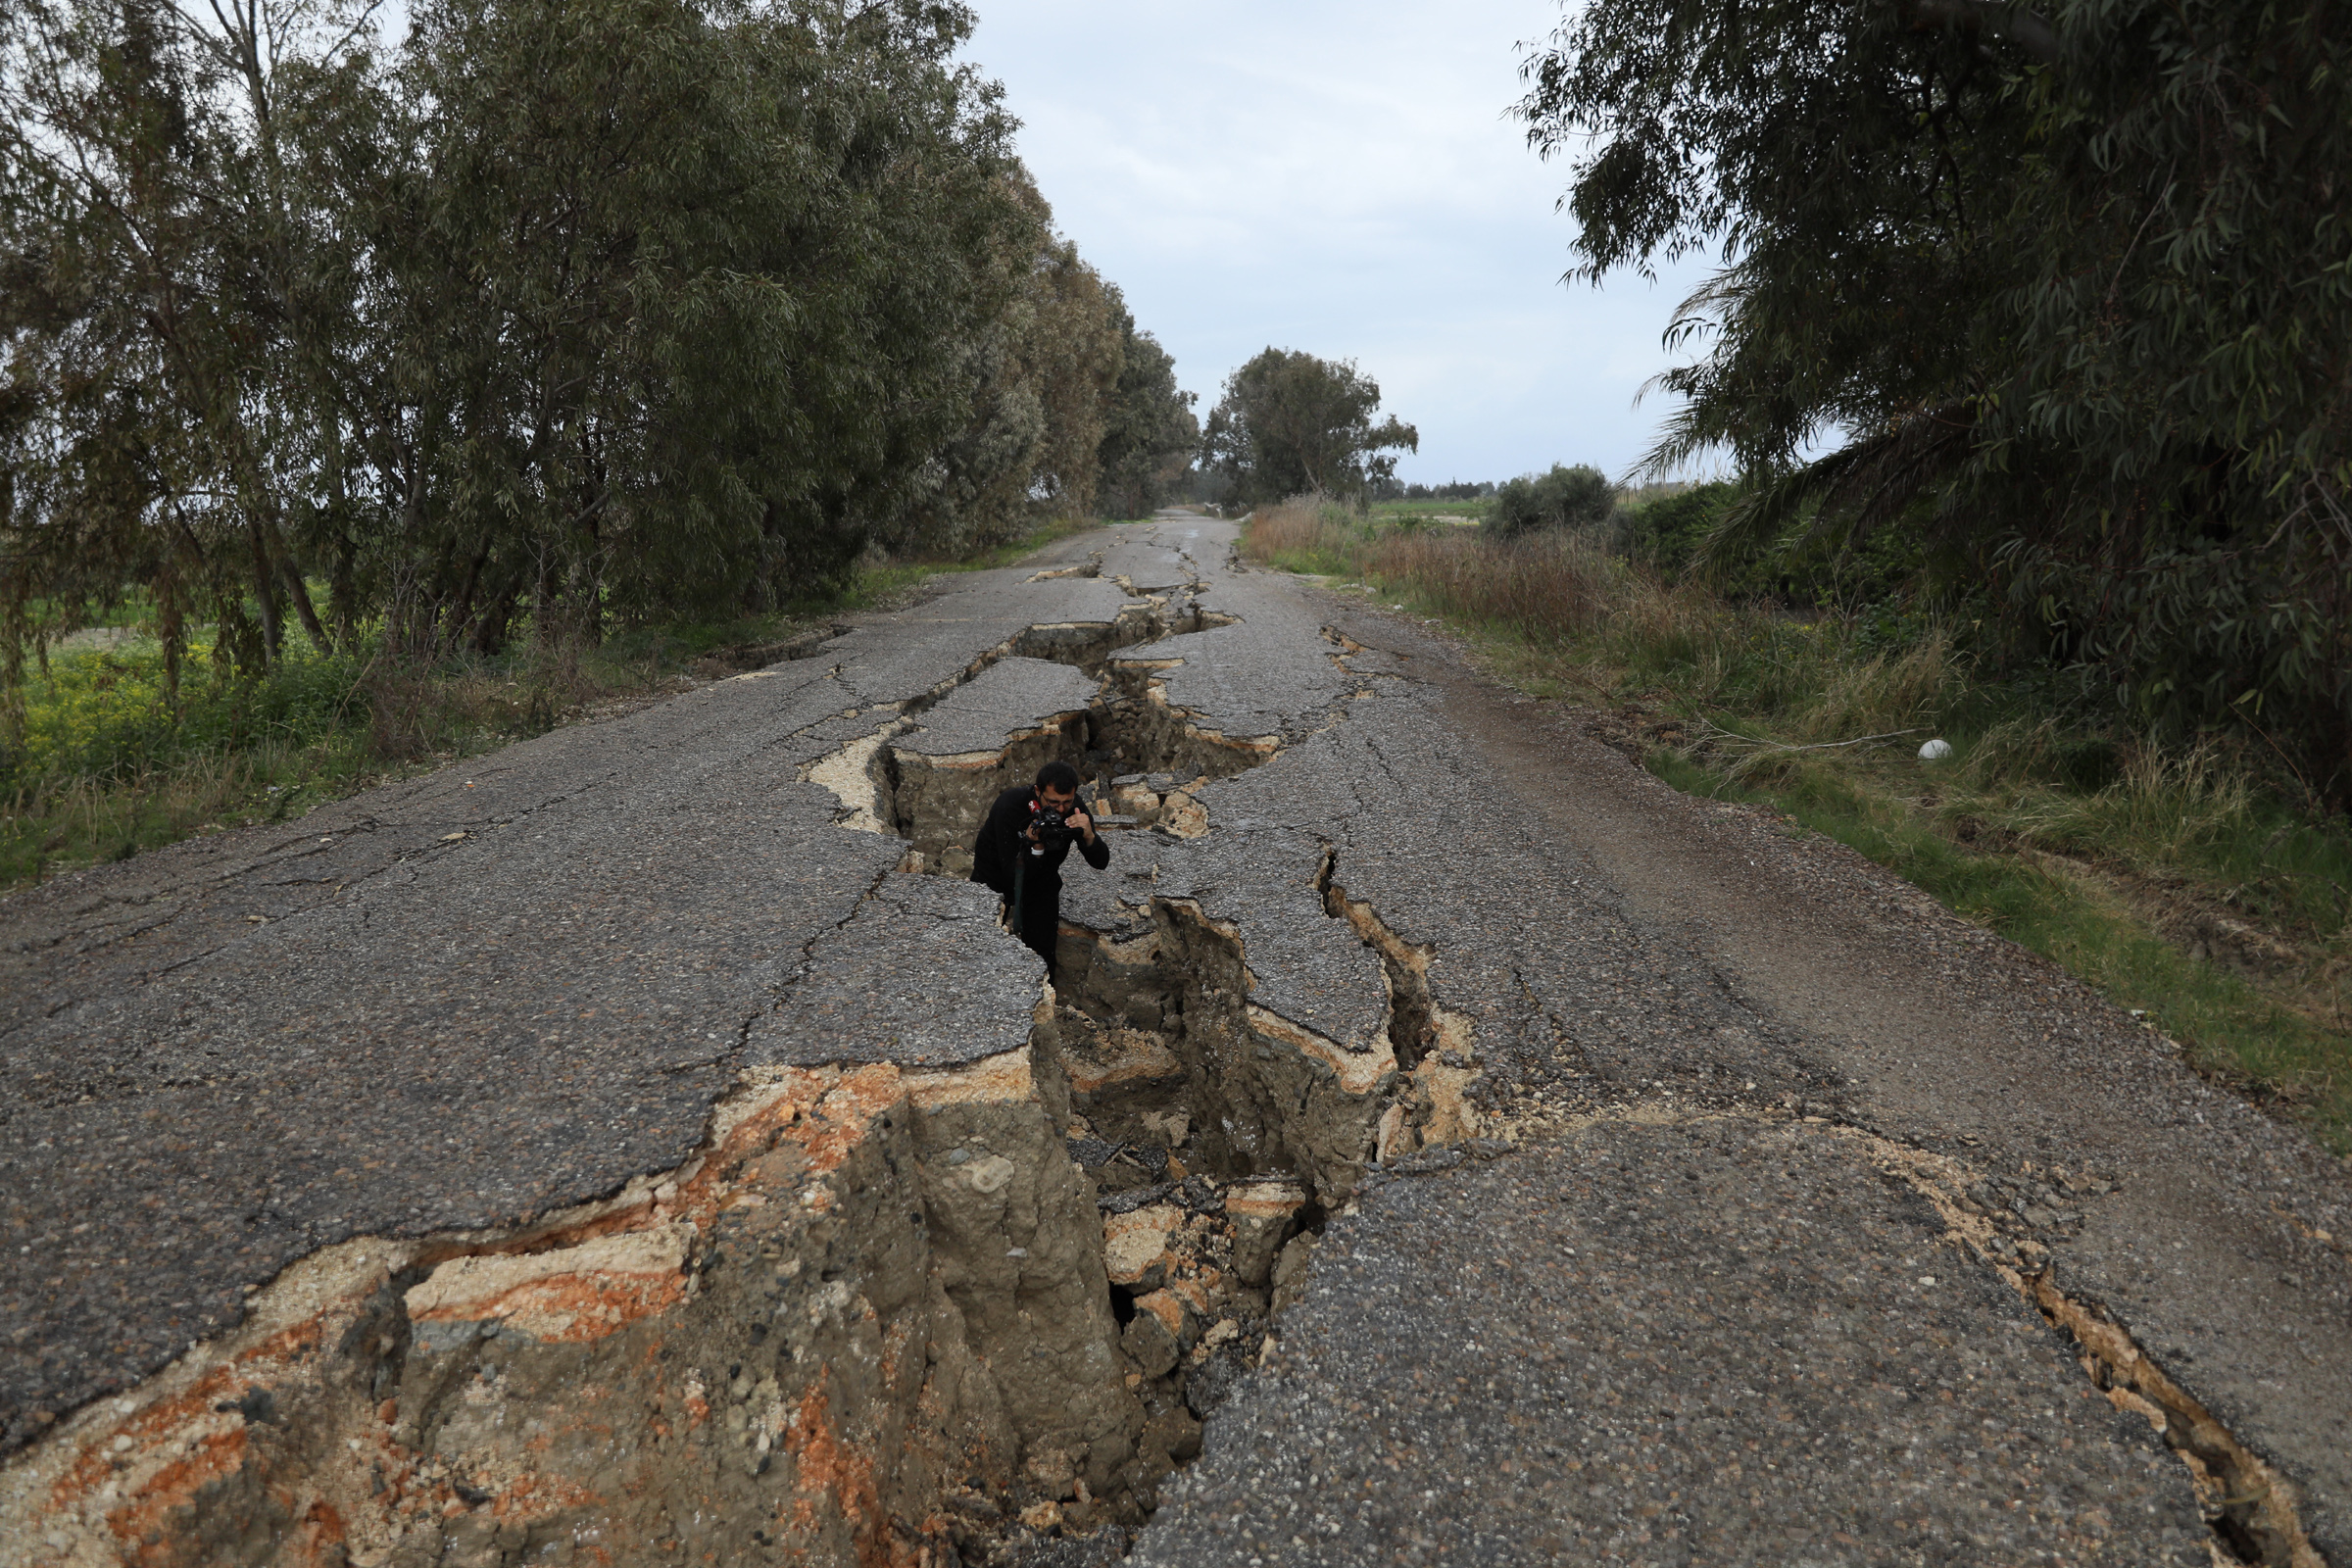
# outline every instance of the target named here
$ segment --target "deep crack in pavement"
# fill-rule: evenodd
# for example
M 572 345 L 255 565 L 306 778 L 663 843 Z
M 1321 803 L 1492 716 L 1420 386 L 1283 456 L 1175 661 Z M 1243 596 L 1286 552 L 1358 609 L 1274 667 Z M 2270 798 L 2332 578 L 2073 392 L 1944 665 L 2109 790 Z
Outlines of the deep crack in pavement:
M 1536 723 L 1410 626 L 1234 564 L 1231 526 L 1179 515 L 1095 535 L 799 646 L 768 667 L 268 828 L 178 846 L 5 904 L 0 1557 L 30 1563 L 335 1561 L 366 1568 L 602 1560 L 888 1561 L 1410 1562 L 2317 1561 L 2347 1558 L 2346 1178 L 2304 1140 L 2212 1095 L 2140 1032 L 1884 878 L 1662 792 L 1609 752 Z M 1079 764 L 1113 841 L 1111 872 L 1070 880 L 1055 995 L 963 873 L 979 810 L 1052 758 Z M 1917 1009 L 1971 999 L 1941 1059 L 1923 1059 Z M 2261 1313 L 2216 1320 L 2230 1270 L 2295 1280 L 2237 1293 Z

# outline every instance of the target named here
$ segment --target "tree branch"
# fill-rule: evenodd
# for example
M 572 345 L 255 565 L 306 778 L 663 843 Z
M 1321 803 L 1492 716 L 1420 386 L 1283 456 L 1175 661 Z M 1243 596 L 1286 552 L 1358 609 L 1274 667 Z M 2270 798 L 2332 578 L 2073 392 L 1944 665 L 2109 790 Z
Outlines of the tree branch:
M 2056 66 L 2061 58 L 2060 40 L 2050 22 L 2020 5 L 2001 4 L 1994 0 L 1900 0 L 1916 30 L 1941 28 L 1964 34 L 2005 39 L 2041 64 Z

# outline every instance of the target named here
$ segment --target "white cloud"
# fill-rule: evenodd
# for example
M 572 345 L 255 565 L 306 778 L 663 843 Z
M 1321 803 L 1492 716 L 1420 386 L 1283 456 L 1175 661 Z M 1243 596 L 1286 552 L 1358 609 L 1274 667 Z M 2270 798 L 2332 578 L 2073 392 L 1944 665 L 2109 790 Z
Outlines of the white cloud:
M 1126 292 L 1139 319 L 1175 354 L 1180 377 L 1208 404 L 1231 368 L 1268 344 L 1356 360 L 1382 383 L 1387 408 L 1420 427 L 1422 451 L 1399 466 L 1409 478 L 1500 477 L 1566 460 L 1622 470 L 1653 440 L 1663 402 L 1631 407 L 1638 387 L 1670 362 L 1658 341 L 1674 307 L 1704 270 L 1687 263 L 1653 287 L 1629 274 L 1600 289 L 1560 283 L 1574 220 L 1553 211 L 1566 173 L 1538 160 L 1505 111 L 1519 94 L 1517 42 L 1548 33 L 1560 14 L 1542 0 L 1462 0 L 1444 6 L 1304 0 L 1105 3 L 1102 0 L 984 0 L 970 57 L 1007 85 L 1007 107 L 1024 121 L 1020 146 L 1066 233 Z

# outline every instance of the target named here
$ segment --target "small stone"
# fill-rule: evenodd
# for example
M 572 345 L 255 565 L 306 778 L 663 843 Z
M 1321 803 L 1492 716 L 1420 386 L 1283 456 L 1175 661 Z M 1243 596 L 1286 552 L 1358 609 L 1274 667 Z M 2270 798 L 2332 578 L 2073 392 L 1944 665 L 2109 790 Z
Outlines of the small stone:
M 1146 1442 L 1162 1448 L 1175 1463 L 1186 1463 L 1198 1456 L 1201 1448 L 1201 1424 L 1184 1407 L 1180 1405 L 1164 1411 L 1150 1422 L 1146 1430 Z
M 1122 1345 L 1146 1378 L 1159 1378 L 1173 1369 L 1179 1357 L 1180 1349 L 1177 1340 L 1158 1315 L 1150 1311 L 1138 1311 L 1122 1333 Z
M 1224 1195 L 1224 1210 L 1234 1226 L 1233 1261 L 1236 1273 L 1245 1284 L 1261 1289 L 1267 1287 L 1279 1252 L 1295 1230 L 1298 1215 L 1307 1198 L 1303 1186 L 1287 1178 L 1259 1178 L 1233 1184 Z
M 1154 1203 L 1107 1216 L 1104 1222 L 1105 1263 L 1110 1282 L 1142 1294 L 1156 1290 L 1165 1280 L 1172 1261 L 1169 1254 L 1172 1235 L 1183 1223 L 1183 1212 L 1170 1204 Z
M 1075 1494 L 1078 1468 L 1076 1458 L 1065 1449 L 1048 1447 L 1030 1453 L 1022 1467 L 1023 1480 L 1049 1499 L 1067 1499 Z
M 1018 1169 L 1012 1161 L 1001 1155 L 991 1154 L 973 1161 L 964 1170 L 960 1179 L 974 1191 L 984 1195 L 992 1195 L 1006 1186 Z
M 1283 1247 L 1272 1271 L 1273 1297 L 1270 1312 L 1278 1316 L 1304 1294 L 1312 1251 L 1317 1239 L 1313 1232 L 1298 1234 Z
M 1196 1417 L 1204 1420 L 1226 1399 L 1249 1373 L 1250 1367 L 1246 1358 L 1233 1354 L 1214 1355 L 1190 1374 L 1185 1383 L 1185 1404 Z

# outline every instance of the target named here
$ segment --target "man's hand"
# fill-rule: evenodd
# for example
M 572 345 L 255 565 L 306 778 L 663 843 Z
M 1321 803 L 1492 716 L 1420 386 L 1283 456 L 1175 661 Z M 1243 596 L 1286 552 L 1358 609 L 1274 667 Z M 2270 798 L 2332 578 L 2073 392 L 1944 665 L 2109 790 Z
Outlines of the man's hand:
M 1082 809 L 1072 809 L 1065 818 L 1067 825 L 1079 832 L 1083 842 L 1090 844 L 1094 842 L 1096 835 L 1090 819 Z

